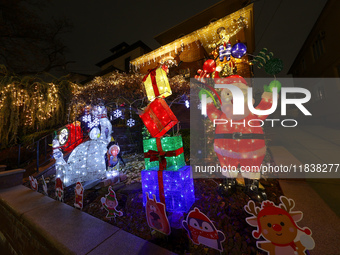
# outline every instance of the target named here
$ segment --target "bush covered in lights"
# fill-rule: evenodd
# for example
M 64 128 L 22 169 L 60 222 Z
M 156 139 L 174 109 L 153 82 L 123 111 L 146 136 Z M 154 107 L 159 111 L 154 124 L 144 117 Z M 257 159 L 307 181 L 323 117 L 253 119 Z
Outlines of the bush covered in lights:
M 166 170 L 162 171 L 163 177 L 163 181 L 165 198 L 166 210 L 173 212 L 187 212 L 195 201 L 194 187 L 191 170 L 191 166 L 185 166 L 176 171 L 168 171 Z M 146 203 L 146 192 L 148 192 L 150 197 L 155 193 L 157 201 L 160 201 L 159 192 L 159 182 L 158 184 L 159 176 L 159 171 L 149 171 L 143 170 L 141 173 L 142 178 L 143 200 L 144 207 Z

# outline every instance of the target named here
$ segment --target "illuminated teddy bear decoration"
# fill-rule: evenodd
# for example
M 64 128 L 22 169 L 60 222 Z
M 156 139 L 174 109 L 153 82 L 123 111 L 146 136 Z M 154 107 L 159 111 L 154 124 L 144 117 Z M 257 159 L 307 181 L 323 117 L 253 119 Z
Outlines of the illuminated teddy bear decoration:
M 234 114 L 233 95 L 229 89 L 224 88 L 221 93 L 221 110 L 216 108 L 211 97 L 207 98 L 207 115 L 212 122 L 214 122 L 215 128 L 215 132 L 214 149 L 218 157 L 221 167 L 228 170 L 221 173 L 227 177 L 225 184 L 220 187 L 221 194 L 226 194 L 235 187 L 235 179 L 238 174 L 237 168 L 242 167 L 245 171 L 241 171 L 242 175 L 245 179 L 248 190 L 258 198 L 258 180 L 260 177 L 260 167 L 266 154 L 266 147 L 261 122 L 266 119 L 269 115 L 259 115 L 252 113 L 248 107 L 248 85 L 245 79 L 238 75 L 233 75 L 226 78 L 219 79 L 215 79 L 215 83 L 229 84 L 241 89 L 244 97 L 244 113 L 240 115 Z M 273 87 L 277 87 L 277 94 L 281 87 L 279 82 L 264 87 L 265 91 L 262 95 L 261 101 L 255 110 L 267 110 L 271 108 L 273 95 L 272 91 Z M 252 98 L 252 106 L 256 100 Z M 263 198 L 266 198 L 264 191 Z
M 283 196 L 280 196 L 281 205 L 275 206 L 273 202 L 267 201 L 262 202 L 261 208 L 255 206 L 255 204 L 251 199 L 245 207 L 245 211 L 254 216 L 246 218 L 247 223 L 252 226 L 258 228 L 252 232 L 254 238 L 259 239 L 261 235 L 266 241 L 258 241 L 257 244 L 258 248 L 265 251 L 270 255 L 305 255 L 305 249 L 313 249 L 315 245 L 313 238 L 311 236 L 312 232 L 308 227 L 301 228 L 295 223 L 302 219 L 303 213 L 299 211 L 291 211 L 295 205 L 294 201 Z

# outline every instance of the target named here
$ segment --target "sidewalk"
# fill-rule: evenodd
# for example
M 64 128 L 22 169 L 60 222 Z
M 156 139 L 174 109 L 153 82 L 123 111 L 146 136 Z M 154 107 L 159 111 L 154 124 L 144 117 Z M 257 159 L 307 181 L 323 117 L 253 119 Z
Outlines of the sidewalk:
M 340 230 L 340 178 L 334 178 L 332 179 L 288 179 L 279 181 L 282 190 L 285 196 L 294 200 L 296 205 L 294 210 L 301 210 L 305 215 L 299 224 L 300 227 L 309 227 L 312 231 L 312 235 L 315 241 L 315 248 L 311 250 L 311 254 L 340 254 L 339 250 Z M 319 126 L 303 126 L 299 128 L 289 129 L 282 128 L 274 130 L 270 137 L 272 145 L 269 148 L 277 165 L 301 164 L 310 163 L 340 163 L 340 130 Z
M 301 127 L 289 128 L 273 128 L 268 136 L 271 140 L 269 148 L 272 152 L 274 160 L 277 164 L 297 164 L 294 162 L 300 162 L 303 164 L 315 164 L 319 163 L 324 164 L 340 164 L 340 130 L 321 126 L 299 126 Z M 320 179 L 311 178 L 306 180 L 307 182 L 316 192 L 330 207 L 340 218 L 340 166 L 338 170 L 337 178 L 328 179 L 324 178 Z M 274 158 L 279 159 L 280 162 L 276 162 Z M 287 152 L 292 156 L 287 156 Z
M 312 254 L 324 254 L 322 255 L 340 254 L 339 248 L 340 232 L 340 219 L 321 198 L 305 181 L 287 180 L 280 180 L 279 182 L 283 192 L 288 198 L 292 198 L 295 202 L 296 206 L 293 210 L 302 211 L 304 215 L 302 220 L 297 224 L 301 227 L 309 227 L 312 231 L 312 236 L 315 242 L 315 248 L 309 252 Z

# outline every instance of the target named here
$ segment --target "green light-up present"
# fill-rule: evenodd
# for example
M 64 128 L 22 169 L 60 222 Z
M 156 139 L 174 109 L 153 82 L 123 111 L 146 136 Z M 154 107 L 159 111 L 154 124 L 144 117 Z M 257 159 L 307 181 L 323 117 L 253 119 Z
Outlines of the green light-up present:
M 175 136 L 173 137 L 152 138 L 147 140 L 143 140 L 144 155 L 145 163 L 145 170 L 161 170 L 176 171 L 183 166 L 185 166 L 185 162 L 183 150 L 183 144 L 181 136 Z

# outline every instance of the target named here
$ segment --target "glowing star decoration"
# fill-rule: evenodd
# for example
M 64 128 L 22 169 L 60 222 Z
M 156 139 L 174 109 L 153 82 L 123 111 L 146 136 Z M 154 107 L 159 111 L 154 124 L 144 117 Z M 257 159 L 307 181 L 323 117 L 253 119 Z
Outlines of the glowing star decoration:
M 122 111 L 119 109 L 115 109 L 117 110 L 113 111 L 113 117 L 116 119 L 122 117 Z
M 33 176 L 29 176 L 30 185 L 32 190 L 37 191 L 38 189 L 38 185 L 37 181 Z
M 135 120 L 131 118 L 127 120 L 127 126 L 131 127 L 135 126 Z
M 216 229 L 216 228 L 209 218 L 204 214 L 195 206 L 194 210 L 190 211 L 187 216 L 186 220 L 183 220 L 182 223 L 183 227 L 187 230 L 189 237 L 193 242 L 193 243 L 197 245 L 202 244 L 209 247 L 222 252 L 223 250 L 222 242 L 226 241 L 225 240 L 225 235 L 220 231 Z
M 43 191 L 45 195 L 48 195 L 48 191 L 46 182 L 45 181 L 44 177 L 42 174 L 43 187 Z
M 64 196 L 64 189 L 62 180 L 60 178 L 56 178 L 55 185 L 55 193 L 57 200 L 63 202 Z
M 109 193 L 108 194 L 101 198 L 101 201 L 102 205 L 108 213 L 107 212 L 106 218 L 111 219 L 111 218 L 115 218 L 117 216 L 122 216 L 123 214 L 122 212 L 117 210 L 116 208 L 118 205 L 118 201 L 117 201 L 115 192 L 113 191 L 111 186 L 110 185 L 108 189 Z
M 77 182 L 76 184 L 75 191 L 75 201 L 74 206 L 77 208 L 82 209 L 83 207 L 83 197 L 84 189 L 81 182 Z
M 143 79 L 144 84 L 147 96 L 149 101 L 153 101 L 155 98 L 160 97 L 164 98 L 170 96 L 172 93 L 169 82 L 167 77 L 168 67 L 165 65 L 161 66 L 161 67 L 150 70 L 149 72 Z
M 247 223 L 252 226 L 258 228 L 251 233 L 255 239 L 259 239 L 261 236 L 267 241 L 257 241 L 257 247 L 262 250 L 267 252 L 270 255 L 288 255 L 305 254 L 306 249 L 310 250 L 314 248 L 315 244 L 313 238 L 311 237 L 312 233 L 310 229 L 306 227 L 301 229 L 296 223 L 302 219 L 303 213 L 299 211 L 292 211 L 295 205 L 294 201 L 281 195 L 280 199 L 281 203 L 277 207 L 272 201 L 262 201 L 261 208 L 256 206 L 254 202 L 251 199 L 244 208 L 246 212 L 253 216 L 246 218 Z
M 147 224 L 148 222 L 149 227 L 166 235 L 170 235 L 171 231 L 170 225 L 165 210 L 165 205 L 162 203 L 156 201 L 156 199 L 155 195 L 153 195 L 153 199 L 150 199 L 148 193 L 146 193 L 146 195 L 147 201 L 145 206 L 146 212 Z

